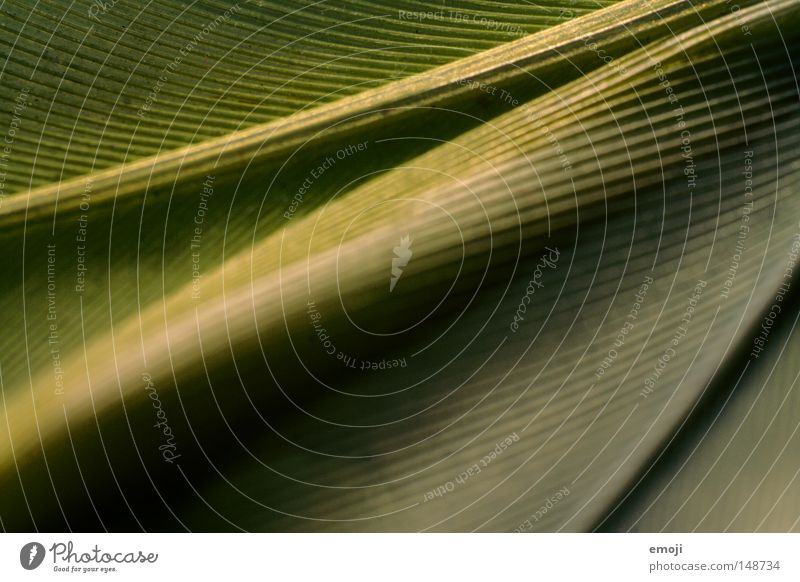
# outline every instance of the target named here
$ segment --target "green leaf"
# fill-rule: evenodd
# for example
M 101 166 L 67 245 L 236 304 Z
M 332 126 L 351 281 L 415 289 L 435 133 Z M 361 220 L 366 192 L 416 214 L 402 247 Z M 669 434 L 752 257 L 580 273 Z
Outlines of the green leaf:
M 659 0 L 650 2 L 452 4 L 442 16 L 440 3 L 321 2 L 170 5 L 149 12 L 121 1 L 87 19 L 93 4 L 51 11 L 9 6 L 8 29 L 6 103 L 27 94 L 9 160 L 0 223 L 10 271 L 0 290 L 0 307 L 7 316 L 0 357 L 4 414 L 0 415 L 0 518 L 7 529 L 492 530 L 589 530 L 604 521 L 702 399 L 710 381 L 732 367 L 786 279 L 787 256 L 798 233 L 798 91 L 794 73 L 799 8 L 793 0 L 744 2 Z M 160 76 L 166 79 L 143 111 Z

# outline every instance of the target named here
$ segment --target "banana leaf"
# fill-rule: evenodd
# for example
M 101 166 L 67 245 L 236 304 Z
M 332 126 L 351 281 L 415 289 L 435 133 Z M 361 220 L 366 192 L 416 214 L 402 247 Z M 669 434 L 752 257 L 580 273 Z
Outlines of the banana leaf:
M 796 383 L 796 266 L 800 233 L 800 145 L 797 77 L 800 7 L 795 0 L 661 0 L 507 2 L 222 2 L 26 2 L 2 4 L 2 79 L 0 227 L 6 272 L 0 287 L 4 332 L 0 338 L 0 525 L 7 531 L 520 531 L 797 530 L 799 518 Z

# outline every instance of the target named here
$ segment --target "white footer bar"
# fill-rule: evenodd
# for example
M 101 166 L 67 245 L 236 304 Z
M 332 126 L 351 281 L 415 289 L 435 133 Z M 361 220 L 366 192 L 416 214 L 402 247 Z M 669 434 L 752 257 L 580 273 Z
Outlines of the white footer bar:
M 800 534 L 338 534 L 0 534 L 0 580 L 92 580 L 137 581 L 174 580 L 178 577 L 195 576 L 202 580 L 265 580 L 386 581 L 419 582 L 441 578 L 461 582 L 476 580 L 602 580 L 627 581 L 800 580 Z

